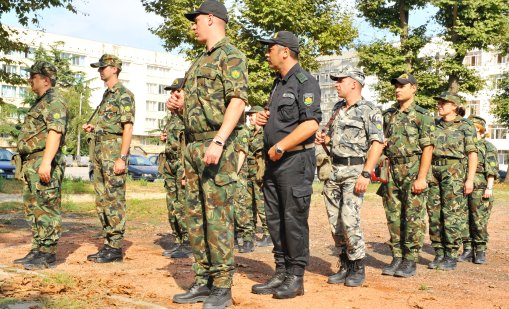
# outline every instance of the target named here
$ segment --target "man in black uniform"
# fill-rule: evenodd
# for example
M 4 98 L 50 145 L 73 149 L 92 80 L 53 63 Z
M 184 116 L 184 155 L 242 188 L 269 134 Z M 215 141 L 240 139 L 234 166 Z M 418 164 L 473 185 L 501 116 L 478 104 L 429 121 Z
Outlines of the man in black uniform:
M 299 46 L 298 38 L 292 33 L 287 31 L 279 31 L 272 38 L 259 41 L 268 46 L 265 55 L 271 68 L 277 71 L 278 75 L 273 84 L 271 95 L 266 110 L 257 114 L 256 123 L 264 126 L 264 150 L 266 154 L 266 169 L 263 186 L 267 223 L 274 246 L 273 250 L 276 266 L 275 274 L 266 283 L 254 285 L 251 291 L 256 294 L 271 294 L 277 299 L 291 298 L 304 293 L 303 282 L 304 269 L 309 260 L 309 236 L 308 219 L 313 180 L 316 163 L 314 151 L 314 134 L 318 129 L 321 118 L 320 99 L 321 95 L 318 83 L 309 73 L 302 69 L 298 62 Z

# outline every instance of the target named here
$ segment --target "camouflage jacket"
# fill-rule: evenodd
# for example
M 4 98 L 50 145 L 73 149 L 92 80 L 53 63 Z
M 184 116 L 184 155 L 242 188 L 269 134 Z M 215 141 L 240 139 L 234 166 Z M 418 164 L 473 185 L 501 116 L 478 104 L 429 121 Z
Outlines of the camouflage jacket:
M 498 157 L 497 150 L 494 145 L 484 139 L 479 139 L 476 144 L 478 152 L 478 164 L 474 181 L 474 185 L 476 188 L 486 186 L 488 176 L 493 176 L 496 180 L 498 177 Z
M 463 159 L 471 152 L 477 152 L 476 144 L 477 140 L 475 127 L 471 121 L 460 116 L 457 116 L 454 120 L 447 122 L 441 118 L 435 119 L 435 129 L 433 134 L 435 138 L 435 146 L 433 152 L 433 158 L 446 158 Z
M 384 154 L 390 158 L 399 157 L 409 157 L 413 155 L 418 155 L 422 154 L 422 149 L 427 146 L 434 145 L 434 138 L 432 134 L 435 128 L 433 120 L 429 115 L 427 110 L 413 103 L 404 111 L 400 111 L 398 102 L 383 113 L 384 127 L 385 136 L 387 145 L 384 149 Z
M 206 51 L 194 62 L 189 70 L 186 74 L 186 81 L 184 87 L 186 95 L 184 105 L 184 121 L 186 129 L 189 133 L 198 133 L 215 131 L 219 129 L 223 122 L 225 113 L 227 106 L 232 98 L 239 98 L 248 103 L 248 79 L 247 64 L 245 56 L 236 48 L 230 44 L 228 38 L 224 38 L 217 43 L 210 51 Z
M 61 96 L 53 88 L 48 90 L 45 94 L 38 98 L 35 103 L 30 109 L 27 114 L 21 131 L 18 140 L 18 152 L 22 155 L 26 155 L 45 150 L 48 133 L 51 130 L 62 134 L 60 141 L 60 146 L 64 145 L 68 122 L 68 112 Z M 56 154 L 61 153 L 61 146 Z
M 123 123 L 134 123 L 135 113 L 135 105 L 134 96 L 132 92 L 123 86 L 121 82 L 117 82 L 111 89 L 106 89 L 96 115 L 95 116 L 95 128 L 94 130 L 96 135 L 101 135 L 112 134 L 121 135 L 123 132 Z
M 248 177 L 254 177 L 258 170 L 258 164 L 256 159 L 263 155 L 263 150 L 264 146 L 263 141 L 263 126 L 257 133 L 254 124 L 249 130 L 249 150 L 247 159 L 248 165 Z
M 333 156 L 346 157 L 365 157 L 372 141 L 384 142 L 382 123 L 382 115 L 380 109 L 370 102 L 362 99 L 346 110 L 339 112 L 329 129 L 329 135 L 331 136 L 332 152 Z M 333 107 L 333 113 L 338 109 L 342 108 L 346 105 L 346 101 L 340 101 Z
M 181 117 L 174 113 L 169 112 L 164 119 L 165 126 L 164 126 L 163 130 L 167 135 L 165 146 L 165 152 L 168 159 L 172 159 L 180 157 L 182 149 L 181 144 L 182 146 L 183 139 L 184 125 Z

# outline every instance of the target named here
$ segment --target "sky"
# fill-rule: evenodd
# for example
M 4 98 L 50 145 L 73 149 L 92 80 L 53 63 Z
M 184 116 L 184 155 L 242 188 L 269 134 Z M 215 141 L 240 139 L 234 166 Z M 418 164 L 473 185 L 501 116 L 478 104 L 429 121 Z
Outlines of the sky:
M 156 27 L 163 22 L 162 18 L 154 14 L 147 13 L 139 0 L 77 0 L 75 3 L 79 12 L 75 15 L 62 8 L 54 8 L 42 11 L 38 14 L 41 16 L 39 28 L 33 26 L 28 28 L 42 30 L 52 33 L 109 43 L 163 52 L 162 41 L 148 30 L 151 27 Z M 386 39 L 392 41 L 397 40 L 387 32 L 373 29 L 363 18 L 356 17 L 354 25 L 359 28 L 359 37 L 355 43 L 365 43 L 377 39 Z M 411 26 L 415 27 L 427 22 L 428 18 L 435 10 L 431 8 L 425 8 L 410 15 Z M 20 27 L 14 14 L 1 14 L 2 23 Z M 343 3 L 346 8 L 355 8 L 355 0 L 344 0 Z

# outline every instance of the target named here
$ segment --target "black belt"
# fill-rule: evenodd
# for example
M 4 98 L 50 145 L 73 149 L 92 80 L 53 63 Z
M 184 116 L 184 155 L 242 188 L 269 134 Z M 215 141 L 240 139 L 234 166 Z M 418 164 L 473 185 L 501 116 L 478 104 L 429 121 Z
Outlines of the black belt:
M 461 163 L 462 160 L 457 158 L 434 158 L 432 161 L 432 165 L 437 166 L 445 166 L 455 164 L 457 163 Z
M 332 158 L 333 164 L 344 165 L 349 165 L 347 166 L 354 165 L 359 165 L 364 163 L 365 161 L 364 157 L 343 157 L 333 156 Z
M 411 155 L 413 156 L 405 157 L 400 157 L 390 158 L 390 162 L 396 164 L 405 164 L 411 162 L 412 162 L 418 159 L 418 155 Z

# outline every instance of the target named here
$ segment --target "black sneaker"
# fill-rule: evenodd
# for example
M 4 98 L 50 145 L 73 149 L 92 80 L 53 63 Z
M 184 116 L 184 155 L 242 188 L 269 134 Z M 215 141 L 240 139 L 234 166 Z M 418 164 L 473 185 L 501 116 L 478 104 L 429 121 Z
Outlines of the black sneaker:
M 36 256 L 39 251 L 38 249 L 31 249 L 25 257 L 18 259 L 14 260 L 13 263 L 14 264 L 24 264 L 32 259 Z
M 231 306 L 232 304 L 231 288 L 220 288 L 213 286 L 210 295 L 206 299 L 202 307 L 204 309 L 222 309 Z
M 428 264 L 428 269 L 436 269 L 438 265 L 438 264 L 444 260 L 444 256 L 440 255 L 436 255 L 438 256 L 435 256 L 434 260 Z
M 204 302 L 211 293 L 211 289 L 206 285 L 199 285 L 194 282 L 187 292 L 174 295 L 172 299 L 173 303 L 186 304 L 191 304 L 200 302 Z
M 30 270 L 39 269 L 52 268 L 56 266 L 56 254 L 52 253 L 38 252 L 34 258 L 28 261 L 24 264 L 23 263 L 24 268 Z
M 239 248 L 239 253 L 250 253 L 254 251 L 254 245 L 252 241 L 244 241 L 242 246 L 240 247 Z
M 106 251 L 102 254 L 100 255 L 94 260 L 93 261 L 97 263 L 99 263 L 122 262 L 123 258 L 122 248 L 114 248 L 106 245 L 107 247 Z
M 283 270 L 283 272 L 276 272 L 269 280 L 264 283 L 252 285 L 252 293 L 257 294 L 273 294 L 276 288 L 280 286 L 284 281 L 286 276 L 286 274 Z
M 399 267 L 402 262 L 402 258 L 400 257 L 393 257 L 393 258 L 390 264 L 387 266 L 383 268 L 382 275 L 384 275 L 393 276 Z
M 395 272 L 394 276 L 399 277 L 407 278 L 415 275 L 416 273 L 416 262 L 404 259 L 403 261 Z

